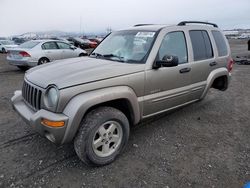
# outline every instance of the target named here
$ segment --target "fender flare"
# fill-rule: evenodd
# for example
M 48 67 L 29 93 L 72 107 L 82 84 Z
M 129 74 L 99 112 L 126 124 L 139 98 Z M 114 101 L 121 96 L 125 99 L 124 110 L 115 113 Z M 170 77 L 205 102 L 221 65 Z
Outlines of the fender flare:
M 79 94 L 72 98 L 67 105 L 62 113 L 69 117 L 68 125 L 67 126 L 62 143 L 66 143 L 71 141 L 74 137 L 79 127 L 83 117 L 90 108 L 96 105 L 118 99 L 126 99 L 129 103 L 131 106 L 133 112 L 132 112 L 134 116 L 134 122 L 132 123 L 136 124 L 140 121 L 141 117 L 139 105 L 136 94 L 134 92 L 130 87 L 126 86 L 118 86 L 116 87 L 106 88 L 87 92 Z
M 215 79 L 222 76 L 227 76 L 228 83 L 230 79 L 230 75 L 228 71 L 225 67 L 220 67 L 222 68 L 219 68 L 215 70 L 212 71 L 209 75 L 206 82 L 207 83 L 205 88 L 202 94 L 201 99 L 204 98 L 208 91 L 211 87 Z

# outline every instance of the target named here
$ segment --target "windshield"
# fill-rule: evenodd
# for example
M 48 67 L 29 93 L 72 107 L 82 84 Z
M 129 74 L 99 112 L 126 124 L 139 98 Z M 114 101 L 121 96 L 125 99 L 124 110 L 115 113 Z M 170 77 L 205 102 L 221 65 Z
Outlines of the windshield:
M 91 53 L 90 57 L 93 57 L 107 59 L 111 60 L 116 61 L 131 63 L 145 63 L 147 56 L 155 38 L 155 32 L 149 31 L 137 31 L 131 30 L 133 31 L 120 31 L 112 33 L 106 38 L 105 38 L 103 42 L 99 44 L 99 46 Z
M 5 45 L 11 45 L 15 44 L 14 41 L 6 40 L 5 41 L 1 41 L 2 44 Z
M 39 42 L 37 41 L 29 41 L 27 42 L 26 42 L 20 45 L 19 47 L 22 48 L 30 49 L 36 46 Z

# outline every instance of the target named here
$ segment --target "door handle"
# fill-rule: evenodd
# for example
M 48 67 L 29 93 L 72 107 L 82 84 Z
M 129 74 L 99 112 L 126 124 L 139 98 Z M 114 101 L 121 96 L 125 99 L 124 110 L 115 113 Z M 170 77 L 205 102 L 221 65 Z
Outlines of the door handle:
M 208 65 L 213 66 L 217 65 L 217 62 L 212 62 Z
M 182 68 L 184 69 L 180 69 L 179 72 L 182 73 L 186 73 L 191 71 L 191 68 Z

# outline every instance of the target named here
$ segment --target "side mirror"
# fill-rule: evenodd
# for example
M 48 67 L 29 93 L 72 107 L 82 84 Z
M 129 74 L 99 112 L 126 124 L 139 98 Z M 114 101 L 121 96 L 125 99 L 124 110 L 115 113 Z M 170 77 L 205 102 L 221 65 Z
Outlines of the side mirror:
M 155 67 L 156 69 L 162 67 L 171 67 L 178 66 L 178 57 L 176 56 L 170 55 L 166 55 L 161 59 L 163 60 L 157 60 L 154 65 L 154 69 Z
M 73 44 L 72 46 L 71 44 L 70 49 L 75 50 L 76 48 Z

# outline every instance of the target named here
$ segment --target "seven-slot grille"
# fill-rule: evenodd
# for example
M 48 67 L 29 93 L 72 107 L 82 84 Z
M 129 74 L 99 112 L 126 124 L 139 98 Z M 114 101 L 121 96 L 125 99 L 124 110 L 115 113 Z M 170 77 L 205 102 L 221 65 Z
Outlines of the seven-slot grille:
M 38 110 L 41 108 L 41 98 L 42 92 L 41 90 L 37 88 L 32 86 L 26 82 L 24 80 L 22 91 L 22 95 L 25 101 L 29 103 L 32 107 Z

